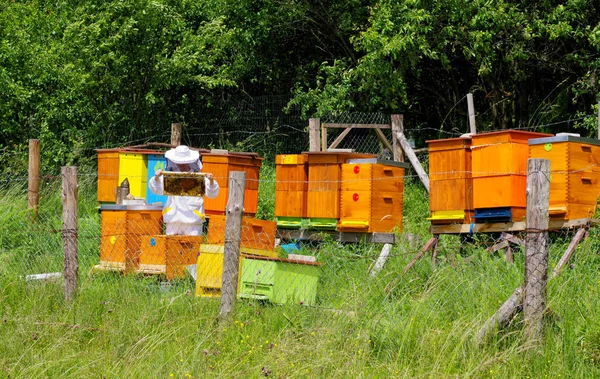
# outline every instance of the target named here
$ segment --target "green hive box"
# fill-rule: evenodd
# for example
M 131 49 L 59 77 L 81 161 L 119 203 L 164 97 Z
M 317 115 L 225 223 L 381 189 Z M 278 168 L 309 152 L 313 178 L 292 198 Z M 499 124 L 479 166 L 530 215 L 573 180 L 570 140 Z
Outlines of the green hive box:
M 292 304 L 315 305 L 316 297 L 320 263 L 291 260 L 282 258 L 275 258 L 251 256 L 246 256 L 242 265 L 241 284 L 239 294 L 239 298 L 246 298 L 266 300 L 279 304 Z

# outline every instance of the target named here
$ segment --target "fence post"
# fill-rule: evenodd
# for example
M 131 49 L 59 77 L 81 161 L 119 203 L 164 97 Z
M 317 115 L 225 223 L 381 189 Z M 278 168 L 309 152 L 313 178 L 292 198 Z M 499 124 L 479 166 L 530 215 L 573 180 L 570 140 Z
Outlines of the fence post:
M 598 139 L 600 139 L 600 102 L 598 102 L 598 118 L 597 122 L 598 126 Z
M 64 268 L 63 270 L 65 290 L 65 300 L 69 302 L 73 300 L 76 294 L 78 278 L 78 253 L 77 249 L 78 231 L 78 207 L 77 168 L 72 166 L 65 166 L 61 168 L 62 185 L 63 222 L 62 237 L 64 252 Z
M 475 134 L 476 134 L 475 112 L 474 105 L 473 97 L 472 93 L 468 93 L 467 96 L 468 113 L 469 117 L 470 133 Z
M 404 162 L 404 155 L 399 141 L 397 135 L 398 131 L 403 133 L 403 115 L 399 114 L 393 114 L 391 117 L 392 139 L 393 152 L 393 157 L 394 161 L 399 162 Z
M 543 316 L 546 306 L 546 288 L 548 277 L 548 249 L 549 203 L 550 183 L 549 179 L 550 171 L 550 161 L 545 159 L 528 159 L 526 227 L 527 231 L 525 243 L 525 270 L 523 303 L 524 321 L 524 335 L 525 341 L 534 345 L 540 343 L 543 336 Z
M 28 182 L 28 207 L 30 214 L 30 220 L 33 222 L 38 222 L 38 216 L 39 195 L 40 177 L 40 141 L 37 139 L 29 139 L 29 151 Z
M 226 222 L 223 269 L 221 300 L 219 318 L 223 319 L 227 317 L 231 310 L 236 299 L 237 295 L 241 232 L 242 218 L 243 214 L 244 196 L 246 173 L 241 171 L 231 171 L 229 178 L 229 195 L 226 210 Z
M 182 124 L 180 123 L 172 123 L 171 126 L 171 145 L 173 146 L 177 146 L 181 145 Z
M 320 137 L 320 118 L 309 118 L 309 152 L 316 152 L 320 151 L 320 144 L 321 146 Z

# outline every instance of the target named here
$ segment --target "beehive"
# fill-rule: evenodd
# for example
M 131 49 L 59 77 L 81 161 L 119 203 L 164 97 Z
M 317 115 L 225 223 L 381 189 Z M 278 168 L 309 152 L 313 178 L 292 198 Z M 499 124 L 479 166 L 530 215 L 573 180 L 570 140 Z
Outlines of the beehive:
M 123 149 L 103 149 L 97 150 L 98 160 L 98 201 L 102 203 L 113 203 L 117 200 L 115 190 L 127 177 L 130 187 L 130 194 L 133 196 L 146 199 L 147 193 L 147 184 L 149 176 L 148 157 L 150 155 L 163 154 L 157 151 L 151 150 L 121 148 Z
M 450 223 L 470 223 L 474 221 L 473 190 L 471 154 L 471 137 L 466 138 L 456 138 L 427 141 L 428 145 L 429 159 L 430 201 L 431 222 L 439 224 Z
M 549 213 L 551 219 L 571 220 L 588 218 L 593 217 L 596 210 L 597 200 L 600 193 L 600 147 L 600 141 L 596 139 L 586 138 L 570 135 L 558 135 L 554 137 L 534 139 L 529 140 L 529 150 L 531 158 L 540 158 L 550 160 L 550 184 Z
M 242 220 L 240 235 L 240 247 L 245 248 L 263 250 L 275 250 L 276 223 L 271 221 L 261 220 L 244 216 Z M 218 215 L 211 215 L 208 222 L 207 243 L 212 244 L 222 244 L 225 242 L 226 220 L 226 216 Z
M 349 159 L 375 158 L 375 155 L 371 154 L 340 152 L 325 151 L 323 152 L 313 152 L 305 153 L 308 159 L 307 217 L 311 228 L 336 229 L 340 213 L 341 168 L 342 165 Z
M 338 231 L 387 232 L 391 232 L 396 228 L 402 229 L 404 172 L 407 167 L 405 163 L 372 159 L 351 159 L 346 163 L 341 165 L 341 206 L 340 217 L 337 227 Z
M 141 252 L 139 260 L 139 272 L 154 274 L 165 274 L 167 279 L 182 278 L 185 274 L 185 266 L 195 264 L 203 242 L 203 236 L 160 235 L 148 235 L 141 238 Z
M 148 154 L 147 158 L 148 160 L 148 173 L 147 182 L 153 179 L 157 170 L 165 170 L 166 166 L 166 162 L 164 154 Z M 155 194 L 149 190 L 147 190 L 146 195 L 146 200 L 147 204 L 166 204 L 167 199 L 167 195 L 159 195 Z
M 303 219 L 307 218 L 307 200 L 308 178 L 308 162 L 306 154 L 286 154 L 286 155 L 276 155 L 276 173 L 275 196 L 275 214 L 277 225 L 281 227 L 301 228 Z
M 200 253 L 197 260 L 196 285 L 196 295 L 206 297 L 220 297 L 221 293 L 224 261 L 224 245 L 220 244 L 205 244 L 200 247 Z M 250 249 L 241 247 L 240 250 L 241 254 L 239 260 L 238 276 L 241 274 L 242 262 L 246 254 L 258 256 L 273 257 L 278 257 L 278 252 L 271 250 Z M 240 283 L 238 279 L 238 288 Z
M 267 300 L 277 304 L 290 304 L 315 305 L 318 285 L 320 262 L 297 261 L 283 258 L 274 258 L 251 256 L 246 256 L 243 261 L 240 282 L 239 297 L 252 299 Z
M 119 149 L 101 149 L 97 151 L 98 177 L 98 182 L 97 197 L 99 202 L 114 203 L 116 198 L 115 189 L 121 183 L 118 183 L 119 175 Z
M 108 268 L 116 268 L 131 271 L 138 269 L 141 250 L 142 236 L 162 234 L 162 207 L 156 206 L 101 205 L 101 212 L 102 221 L 101 226 L 101 237 L 100 260 L 101 265 Z
M 258 189 L 260 170 L 263 158 L 258 157 L 256 153 L 246 153 L 219 151 L 220 152 L 202 153 L 202 172 L 207 173 L 212 173 L 220 187 L 219 195 L 215 198 L 204 198 L 205 214 L 212 214 L 221 215 L 225 214 L 225 208 L 228 200 L 229 192 L 229 173 L 232 171 L 244 171 L 246 174 L 246 179 L 244 195 L 244 213 L 248 215 L 252 215 L 256 214 L 258 203 Z
M 472 167 L 473 189 L 473 203 L 475 210 L 476 221 L 521 221 L 525 215 L 526 201 L 526 192 L 527 162 L 529 155 L 528 140 L 534 138 L 550 137 L 550 134 L 539 133 L 516 130 L 507 130 L 495 132 L 472 135 Z

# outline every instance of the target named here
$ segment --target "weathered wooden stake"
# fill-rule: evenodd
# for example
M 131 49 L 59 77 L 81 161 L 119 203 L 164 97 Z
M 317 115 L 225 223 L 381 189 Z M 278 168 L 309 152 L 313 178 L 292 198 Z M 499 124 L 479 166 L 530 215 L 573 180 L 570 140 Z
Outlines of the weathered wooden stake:
M 321 146 L 320 137 L 320 118 L 309 118 L 309 152 L 316 152 L 320 151 L 320 144 Z
M 394 161 L 400 162 L 404 162 L 404 155 L 399 141 L 397 137 L 397 132 L 403 132 L 403 115 L 399 114 L 393 114 L 391 117 L 392 139 L 393 151 L 393 157 Z
M 392 246 L 391 244 L 386 243 L 383 247 L 381 252 L 373 268 L 370 273 L 371 278 L 372 277 L 376 277 L 379 272 L 382 269 L 386 262 L 390 251 Z
M 598 139 L 600 139 L 600 101 L 598 104 Z
M 438 240 L 438 236 L 434 235 L 423 247 L 421 250 L 406 267 L 404 270 L 404 274 L 405 274 L 423 257 L 425 253 L 431 249 L 435 249 L 435 247 L 437 244 Z
M 181 123 L 172 123 L 171 126 L 171 145 L 173 146 L 177 146 L 181 145 L 182 125 Z
M 567 249 L 555 267 L 551 275 L 551 278 L 558 276 L 574 252 L 577 246 L 582 240 L 587 233 L 586 228 L 582 228 L 577 231 L 575 236 L 572 240 Z
M 72 166 L 61 167 L 62 185 L 63 222 L 62 237 L 64 252 L 64 270 L 63 270 L 65 294 L 65 299 L 68 303 L 73 300 L 76 294 L 78 279 L 78 252 L 77 248 L 78 242 L 78 197 L 77 168 Z
M 327 145 L 328 141 L 328 136 L 327 138 L 328 133 L 327 129 L 325 126 L 325 124 L 322 124 L 321 127 L 321 151 L 326 151 L 328 147 Z
M 550 179 L 550 161 L 545 159 L 528 159 L 526 224 L 527 232 L 525 243 L 526 247 L 525 260 L 525 272 L 523 301 L 524 323 L 524 335 L 525 341 L 533 345 L 539 344 L 543 336 L 543 317 L 546 307 L 546 289 L 548 277 L 548 240 Z
M 225 233 L 224 256 L 221 299 L 219 318 L 224 319 L 228 316 L 234 305 L 237 295 L 238 278 L 242 219 L 244 207 L 244 193 L 245 189 L 246 173 L 241 171 L 231 171 L 229 178 L 229 195 L 226 210 L 226 228 Z
M 472 93 L 468 93 L 467 96 L 468 111 L 469 119 L 470 133 L 475 134 L 476 134 L 476 130 L 475 113 L 473 97 Z
M 427 174 L 423 168 L 418 158 L 410 146 L 405 136 L 402 131 L 398 131 L 395 135 L 398 139 L 404 151 L 425 187 L 428 192 L 430 192 L 429 178 Z
M 37 139 L 29 139 L 29 152 L 28 183 L 28 207 L 30 215 L 30 219 L 33 223 L 38 221 L 39 192 L 40 180 L 40 141 Z

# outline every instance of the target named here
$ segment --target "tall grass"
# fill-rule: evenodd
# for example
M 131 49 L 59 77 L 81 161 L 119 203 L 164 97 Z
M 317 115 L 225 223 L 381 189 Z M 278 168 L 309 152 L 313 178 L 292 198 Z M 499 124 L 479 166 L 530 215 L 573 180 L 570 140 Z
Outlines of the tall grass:
M 219 300 L 194 297 L 194 282 L 189 278 L 166 283 L 155 277 L 89 272 L 98 259 L 99 217 L 94 207 L 95 195 L 93 185 L 81 184 L 80 189 L 80 245 L 81 263 L 79 291 L 73 304 L 64 303 L 61 281 L 25 282 L 23 274 L 60 270 L 62 247 L 60 243 L 60 203 L 56 185 L 44 195 L 39 225 L 28 224 L 23 189 L 7 191 L 0 199 L 0 222 L 11 227 L 0 232 L 0 377 L 23 378 L 52 377 L 62 378 L 186 377 L 369 378 L 408 377 L 445 378 L 568 377 L 587 378 L 600 376 L 600 278 L 598 274 L 598 231 L 593 228 L 589 239 L 579 247 L 565 273 L 549 282 L 545 339 L 540 350 L 528 350 L 523 343 L 520 317 L 483 347 L 472 342 L 480 326 L 523 281 L 523 251 L 515 251 L 515 264 L 507 263 L 499 253 L 491 254 L 478 245 L 463 246 L 458 238 L 443 236 L 436 266 L 426 256 L 406 274 L 402 271 L 428 237 L 426 192 L 416 183 L 406 184 L 404 229 L 381 273 L 374 278 L 368 274 L 382 247 L 368 243 L 344 245 L 332 240 L 302 248 L 323 262 L 318 291 L 318 306 L 274 305 L 257 301 L 237 301 L 231 320 L 218 322 Z M 565 234 L 553 236 L 550 266 L 555 264 L 569 242 Z

